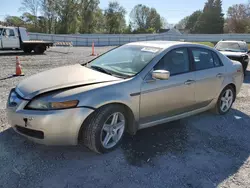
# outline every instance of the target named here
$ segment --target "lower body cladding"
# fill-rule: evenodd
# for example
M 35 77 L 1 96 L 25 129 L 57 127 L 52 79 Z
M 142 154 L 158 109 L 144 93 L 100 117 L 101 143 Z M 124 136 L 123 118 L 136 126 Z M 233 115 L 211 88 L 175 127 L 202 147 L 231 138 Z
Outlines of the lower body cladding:
M 20 134 L 37 143 L 48 145 L 78 145 L 78 137 L 80 129 L 84 121 L 94 110 L 87 108 L 77 108 L 62 110 L 46 111 L 26 110 L 22 110 L 16 111 L 10 108 L 7 108 L 7 114 L 9 122 L 15 131 Z

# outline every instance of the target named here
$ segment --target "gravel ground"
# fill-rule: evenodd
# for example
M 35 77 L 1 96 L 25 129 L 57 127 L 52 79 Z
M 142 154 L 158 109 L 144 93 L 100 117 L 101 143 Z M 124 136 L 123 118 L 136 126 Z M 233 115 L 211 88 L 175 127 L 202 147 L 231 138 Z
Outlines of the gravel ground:
M 250 187 L 250 116 L 250 107 L 249 103 L 250 97 L 250 71 L 232 109 L 226 116 L 217 116 L 208 112 L 178 121 L 140 131 L 136 136 L 126 135 L 120 148 L 111 153 L 103 155 L 98 155 L 81 146 L 71 147 L 51 147 L 35 144 L 18 135 L 10 129 L 5 113 L 5 105 L 10 89 L 27 76 L 55 67 L 91 60 L 91 48 L 51 48 L 46 54 L 25 56 L 22 52 L 0 52 L 0 159 L 0 187 L 12 188 L 17 187 L 51 187 L 55 188 L 74 187 L 151 187 L 185 187 L 189 188 L 212 187 Z M 8 78 L 15 70 L 15 55 L 19 56 L 25 73 L 25 77 Z M 112 47 L 96 48 L 97 53 L 102 53 Z

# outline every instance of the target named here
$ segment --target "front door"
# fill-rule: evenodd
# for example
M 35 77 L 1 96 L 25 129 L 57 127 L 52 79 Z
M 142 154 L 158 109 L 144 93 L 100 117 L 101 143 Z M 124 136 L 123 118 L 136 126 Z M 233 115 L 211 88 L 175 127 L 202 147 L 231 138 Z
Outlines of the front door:
M 3 48 L 19 48 L 19 39 L 15 34 L 15 33 L 13 29 L 4 29 L 2 37 L 2 42 Z
M 140 124 L 143 129 L 143 125 L 152 122 L 184 113 L 192 110 L 195 106 L 194 83 L 195 76 L 194 72 L 190 72 L 190 65 L 189 56 L 187 48 L 179 48 L 171 51 L 166 54 L 158 63 L 154 68 L 154 70 L 168 70 L 170 73 L 170 78 L 167 80 L 159 80 L 153 79 L 150 72 L 142 84 L 141 89 L 140 114 Z
M 193 58 L 195 73 L 195 97 L 197 105 L 197 107 L 201 108 L 206 106 L 214 99 L 219 95 L 224 78 L 225 74 L 225 68 L 222 63 L 217 54 L 213 51 L 201 48 L 192 48 L 191 51 Z

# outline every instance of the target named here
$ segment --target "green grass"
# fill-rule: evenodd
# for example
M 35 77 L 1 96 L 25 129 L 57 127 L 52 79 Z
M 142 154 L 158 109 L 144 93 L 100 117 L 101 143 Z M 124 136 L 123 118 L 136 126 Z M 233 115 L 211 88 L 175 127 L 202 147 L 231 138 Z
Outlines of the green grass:
M 195 43 L 204 45 L 212 47 L 214 47 L 214 44 L 210 42 L 195 42 Z

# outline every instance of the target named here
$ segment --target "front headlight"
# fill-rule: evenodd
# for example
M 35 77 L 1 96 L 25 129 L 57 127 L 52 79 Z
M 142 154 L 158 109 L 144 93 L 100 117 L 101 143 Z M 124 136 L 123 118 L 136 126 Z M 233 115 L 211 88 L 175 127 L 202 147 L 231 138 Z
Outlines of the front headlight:
M 73 108 L 77 106 L 79 102 L 78 100 L 67 101 L 59 102 L 50 102 L 37 99 L 38 100 L 34 100 L 29 103 L 26 108 L 28 109 L 39 110 L 53 110 L 64 109 Z
M 16 107 L 20 102 L 20 100 L 17 94 L 14 89 L 12 89 L 9 95 L 8 102 L 9 103 L 7 103 L 9 107 Z

